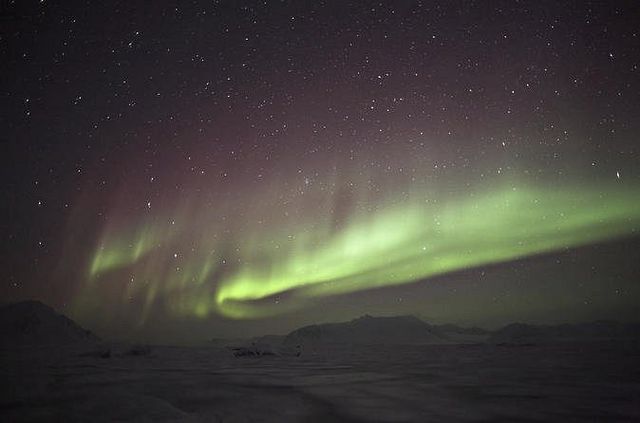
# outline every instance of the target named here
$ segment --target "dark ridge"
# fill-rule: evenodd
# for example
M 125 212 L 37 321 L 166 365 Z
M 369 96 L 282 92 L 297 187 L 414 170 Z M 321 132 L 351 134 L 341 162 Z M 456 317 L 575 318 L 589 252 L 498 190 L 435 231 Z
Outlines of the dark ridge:
M 348 322 L 323 324 L 306 326 L 289 333 L 284 340 L 284 345 L 325 344 L 413 344 L 440 343 L 446 341 L 446 336 L 435 328 L 413 316 L 376 317 L 365 315 Z
M 100 340 L 93 333 L 82 328 L 72 320 L 39 301 L 29 300 L 0 307 L 0 347 L 7 348 L 17 346 L 62 345 L 83 342 L 92 342 Z

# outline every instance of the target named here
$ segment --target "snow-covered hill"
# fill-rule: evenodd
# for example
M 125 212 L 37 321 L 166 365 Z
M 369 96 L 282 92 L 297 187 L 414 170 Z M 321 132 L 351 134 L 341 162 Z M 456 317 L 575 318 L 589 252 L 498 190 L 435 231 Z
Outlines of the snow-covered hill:
M 58 313 L 50 307 L 38 301 L 25 301 L 0 307 L 0 347 L 6 348 L 29 345 L 62 345 L 83 342 L 98 341 L 97 337 L 89 331 L 85 330 L 70 319 Z

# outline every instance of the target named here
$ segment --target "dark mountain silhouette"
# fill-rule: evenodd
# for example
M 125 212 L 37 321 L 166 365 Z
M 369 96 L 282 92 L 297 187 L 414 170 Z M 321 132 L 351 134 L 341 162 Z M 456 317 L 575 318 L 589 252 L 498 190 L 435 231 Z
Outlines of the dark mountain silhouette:
M 348 322 L 311 325 L 296 330 L 287 335 L 283 341 L 284 345 L 320 345 L 343 344 L 422 344 L 447 342 L 446 336 L 430 325 L 413 316 L 377 317 L 366 315 Z
M 39 345 L 62 345 L 83 342 L 98 341 L 97 337 L 89 331 L 82 328 L 66 316 L 59 314 L 50 307 L 38 301 L 25 301 L 0 307 L 0 347 L 9 348 L 14 346 Z

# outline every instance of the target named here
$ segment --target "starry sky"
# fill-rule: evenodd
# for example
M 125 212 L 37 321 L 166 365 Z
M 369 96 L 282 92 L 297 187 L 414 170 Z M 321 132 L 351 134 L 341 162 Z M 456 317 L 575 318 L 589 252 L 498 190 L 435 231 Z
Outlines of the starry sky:
M 494 1 L 210 1 L 168 2 L 39 1 L 3 1 L 0 10 L 0 88 L 3 194 L 1 301 L 36 298 L 54 306 L 104 337 L 179 341 L 285 332 L 304 324 L 349 319 L 362 314 L 414 314 L 429 321 L 494 327 L 514 321 L 555 322 L 634 318 L 640 301 L 640 176 L 638 135 L 640 131 L 640 14 L 634 2 Z

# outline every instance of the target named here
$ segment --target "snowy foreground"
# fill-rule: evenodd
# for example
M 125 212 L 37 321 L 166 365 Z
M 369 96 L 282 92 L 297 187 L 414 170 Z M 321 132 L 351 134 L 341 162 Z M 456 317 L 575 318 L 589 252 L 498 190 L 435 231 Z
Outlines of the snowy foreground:
M 6 350 L 0 351 L 0 421 L 58 421 L 62 422 L 109 421 L 301 422 L 508 421 L 640 421 L 640 343 L 621 342 L 545 345 L 448 345 L 347 347 L 304 352 L 299 356 L 234 357 L 228 349 L 215 347 L 158 347 L 132 349 L 126 346 L 99 346 Z

